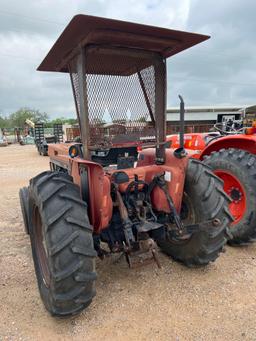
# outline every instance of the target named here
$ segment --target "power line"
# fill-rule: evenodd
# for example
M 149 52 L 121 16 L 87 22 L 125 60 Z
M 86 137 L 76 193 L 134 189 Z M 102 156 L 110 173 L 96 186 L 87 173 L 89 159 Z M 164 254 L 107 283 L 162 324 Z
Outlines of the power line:
M 39 21 L 51 24 L 59 25 L 64 26 L 66 25 L 66 23 L 62 23 L 51 20 L 36 17 L 32 17 L 24 15 L 20 15 L 20 14 L 7 11 L 0 10 L 0 15 L 14 16 L 19 18 L 23 18 L 28 20 Z M 215 55 L 213 56 L 220 56 L 228 58 L 233 57 L 229 55 L 222 52 L 224 51 L 222 49 L 221 52 L 215 52 L 219 50 L 214 49 L 216 50 L 210 52 L 213 54 Z M 209 52 L 201 51 L 197 53 L 200 54 L 199 59 L 201 56 L 203 61 L 204 58 L 205 59 L 211 59 L 209 56 L 210 53 Z M 238 59 L 244 58 L 248 59 L 248 55 L 245 55 L 245 54 L 241 56 L 237 56 Z M 193 49 L 193 51 L 190 52 L 195 55 L 192 57 L 196 57 L 198 60 L 198 58 Z M 13 31 L 18 32 L 21 32 L 17 30 L 13 29 L 11 30 L 7 30 L 11 32 Z M 179 58 L 183 58 L 183 56 L 179 56 Z M 178 61 L 182 61 L 181 59 Z
M 170 80 L 177 79 L 175 80 L 188 81 L 199 83 L 214 83 L 220 85 L 228 85 L 247 86 L 256 86 L 256 83 L 247 83 L 235 81 L 228 81 L 220 79 L 216 80 L 212 79 L 200 78 L 201 77 L 196 78 L 196 77 L 169 76 L 170 78 Z M 16 55 L 6 54 L 1 53 L 0 55 L 0 59 L 1 57 L 8 58 L 12 58 L 24 60 L 28 61 L 39 62 L 39 60 L 26 57 L 24 57 Z
M 221 79 L 216 80 L 210 79 L 190 77 L 184 77 L 174 76 L 170 78 L 172 79 L 183 80 L 187 81 L 187 80 L 195 82 L 206 83 L 221 83 L 229 85 L 233 85 L 248 86 L 256 86 L 256 83 L 247 83 L 239 82 L 235 81 L 235 82 L 223 80 Z
M 170 79 L 171 80 L 175 79 L 178 80 L 186 81 L 190 82 L 194 82 L 203 84 L 208 83 L 213 83 L 219 85 L 223 85 L 247 86 L 245 87 L 249 86 L 253 87 L 256 86 L 256 83 L 249 83 L 226 81 L 221 79 L 215 80 L 211 79 L 188 77 L 175 76 L 171 76 Z M 17 56 L 6 54 L 0 54 L 0 58 L 3 57 L 10 58 L 14 58 L 18 59 L 27 60 L 35 62 L 39 62 L 39 60 L 25 57 Z
M 59 25 L 64 26 L 66 25 L 63 23 L 52 21 L 53 20 L 44 19 L 36 17 L 32 17 L 24 15 L 22 15 L 15 13 L 7 11 L 0 10 L 0 14 L 9 16 L 13 16 L 21 18 L 24 18 L 28 20 L 39 21 L 47 23 Z
M 187 53 L 185 56 L 184 54 L 174 55 L 171 60 L 173 62 L 177 62 L 181 63 L 185 62 L 187 63 L 189 58 L 195 58 L 200 61 L 207 61 L 209 60 L 215 62 L 218 60 L 218 63 L 224 59 L 228 59 L 229 62 L 239 61 L 239 60 L 244 59 L 249 60 L 255 57 L 253 55 L 249 55 L 244 52 L 240 55 L 235 55 L 235 53 L 231 54 L 220 52 L 219 51 L 218 53 L 219 49 L 215 49 L 208 53 L 200 51 L 193 52 L 189 50 L 185 51 L 183 51 Z M 234 49 L 235 51 L 235 46 Z M 216 58 L 219 57 L 218 59 Z M 222 59 L 219 58 L 221 57 Z
M 245 86 L 256 86 L 256 83 L 249 83 L 237 82 L 227 81 L 219 79 L 219 80 L 206 79 L 204 78 L 186 77 L 185 79 L 186 81 L 210 83 L 221 84 Z M 45 23 L 59 25 L 63 26 L 66 24 L 62 23 L 53 21 L 52 20 L 44 19 L 36 17 L 36 18 L 15 13 L 7 11 L 0 10 L 0 14 L 9 16 L 13 16 L 21 18 L 24 18 L 28 20 L 38 21 L 45 22 Z M 7 54 L 1 53 L 0 57 L 4 57 L 11 58 L 27 60 L 38 62 L 38 60 L 30 58 L 14 55 Z M 231 57 L 226 54 L 222 52 L 223 53 L 216 53 L 216 49 L 214 52 L 215 57 L 216 56 L 229 57 Z M 210 59 L 208 54 L 204 52 L 200 51 L 200 54 L 204 55 L 205 54 L 202 59 Z M 184 80 L 184 78 L 177 76 L 175 76 L 170 78 L 174 79 L 183 80 Z M 247 58 L 249 57 L 245 55 L 241 57 Z M 20 31 L 16 30 L 12 30 L 19 33 Z M 7 30 L 11 32 L 13 31 L 11 30 Z M 239 58 L 241 58 L 240 55 Z M 181 62 L 183 62 L 182 59 Z
M 29 57 L 24 57 L 16 55 L 7 54 L 3 53 L 0 54 L 0 59 L 1 57 L 8 58 L 12 58 L 26 60 L 37 62 L 39 61 L 37 59 L 27 58 Z
M 26 19 L 29 20 L 37 21 L 41 21 L 47 23 L 59 25 L 64 26 L 66 25 L 66 23 L 62 23 L 47 19 L 45 19 L 37 17 L 33 17 L 25 15 L 20 15 L 20 14 L 7 11 L 3 10 L 0 10 L 0 14 L 4 15 L 13 16 Z M 214 51 L 210 51 L 215 55 L 217 55 L 226 57 L 230 58 L 230 55 L 223 53 L 223 50 L 220 51 L 222 52 L 217 52 L 217 54 L 215 49 Z M 204 55 L 209 56 L 210 52 L 204 52 L 206 51 L 200 51 L 200 54 Z M 247 56 L 243 56 L 247 58 L 249 57 Z M 194 49 L 193 52 L 190 53 L 194 53 Z M 238 56 L 239 58 L 241 57 L 239 56 Z

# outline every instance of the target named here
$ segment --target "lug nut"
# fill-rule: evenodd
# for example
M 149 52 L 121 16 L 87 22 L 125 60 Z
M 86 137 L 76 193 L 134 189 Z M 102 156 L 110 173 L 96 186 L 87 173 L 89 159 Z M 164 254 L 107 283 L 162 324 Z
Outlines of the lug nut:
M 213 226 L 219 226 L 221 222 L 220 221 L 219 219 L 215 218 L 212 222 Z

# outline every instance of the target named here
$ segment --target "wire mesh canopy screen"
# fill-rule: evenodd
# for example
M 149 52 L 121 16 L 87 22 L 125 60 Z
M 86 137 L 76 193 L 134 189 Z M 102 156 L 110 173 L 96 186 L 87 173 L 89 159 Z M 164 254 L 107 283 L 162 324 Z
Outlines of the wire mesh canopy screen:
M 118 48 L 91 46 L 84 50 L 83 72 L 82 79 L 79 75 L 77 57 L 73 58 L 69 64 L 70 73 L 78 117 L 81 115 L 81 102 L 83 101 L 88 118 L 89 130 L 89 142 L 88 144 L 90 148 L 107 148 L 112 146 L 113 144 L 134 142 L 136 141 L 141 143 L 151 141 L 156 139 L 155 121 L 160 117 L 156 117 L 160 107 L 162 111 L 165 111 L 165 59 L 154 53 L 131 49 L 123 48 Z M 83 90 L 81 94 L 81 84 L 79 84 L 79 78 L 83 83 Z M 158 96 L 160 88 L 162 95 Z

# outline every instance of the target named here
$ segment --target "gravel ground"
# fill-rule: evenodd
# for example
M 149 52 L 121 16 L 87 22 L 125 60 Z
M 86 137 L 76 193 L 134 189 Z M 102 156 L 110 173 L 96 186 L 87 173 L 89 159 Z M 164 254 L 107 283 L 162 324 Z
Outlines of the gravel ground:
M 18 195 L 19 188 L 27 184 L 29 179 L 38 173 L 48 168 L 48 157 L 40 157 L 33 146 L 13 145 L 0 149 L 0 281 L 0 340 L 134 340 L 256 340 L 256 266 L 255 245 L 238 248 L 227 247 L 225 253 L 214 263 L 204 268 L 196 269 L 189 269 L 173 261 L 164 255 L 159 255 L 163 266 L 160 270 L 153 264 L 134 270 L 129 269 L 123 259 L 117 265 L 112 258 L 97 262 L 99 278 L 97 282 L 97 296 L 87 311 L 72 319 L 54 319 L 46 312 L 39 296 L 34 272 L 29 239 L 24 233 Z

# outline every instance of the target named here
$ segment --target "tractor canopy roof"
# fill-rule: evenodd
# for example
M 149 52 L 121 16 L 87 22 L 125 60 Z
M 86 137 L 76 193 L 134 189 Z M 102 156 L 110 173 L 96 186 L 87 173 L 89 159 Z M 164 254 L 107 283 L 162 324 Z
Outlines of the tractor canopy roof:
M 68 72 L 68 62 L 76 55 L 79 48 L 89 45 L 101 45 L 111 47 L 126 48 L 158 53 L 165 59 L 195 45 L 205 40 L 209 39 L 209 36 L 168 29 L 116 20 L 84 15 L 76 15 L 70 22 L 51 49 L 43 61 L 38 68 L 39 71 L 51 71 Z

